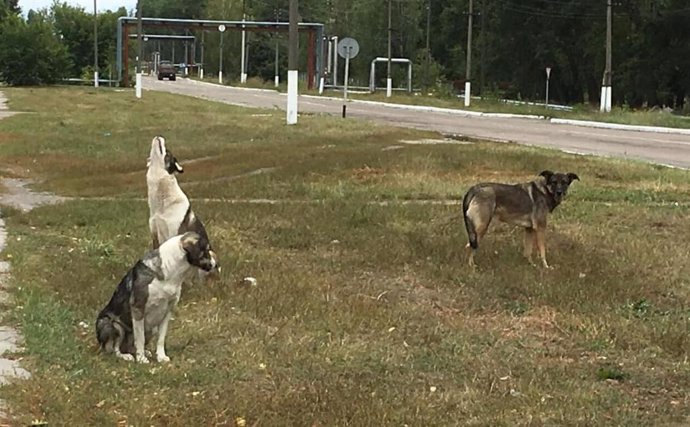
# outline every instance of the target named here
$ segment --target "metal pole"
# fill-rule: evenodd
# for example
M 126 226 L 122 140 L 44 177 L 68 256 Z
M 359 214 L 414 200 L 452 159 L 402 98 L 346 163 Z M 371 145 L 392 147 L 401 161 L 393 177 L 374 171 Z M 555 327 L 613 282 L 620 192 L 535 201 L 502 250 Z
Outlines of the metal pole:
M 332 37 L 333 43 L 333 86 L 337 88 L 338 78 L 337 80 L 338 74 L 338 55 L 337 50 L 338 40 L 338 36 L 334 36 Z
M 202 30 L 201 37 L 201 56 L 200 60 L 201 64 L 200 71 L 200 79 L 203 80 L 204 76 L 204 50 L 205 42 L 204 40 L 205 36 L 205 32 L 206 31 Z
M 242 20 L 243 24 L 242 26 L 241 41 L 241 66 L 240 83 L 246 83 L 245 60 L 246 38 L 246 33 L 244 23 L 246 19 L 245 0 L 243 0 L 242 4 L 243 12 L 243 16 Z
M 548 72 L 547 70 L 546 87 L 545 106 L 546 109 L 548 109 L 549 95 L 549 83 L 550 77 Z
M 143 45 L 142 22 L 142 0 L 137 0 L 137 30 L 138 50 L 136 70 L 136 85 L 135 94 L 137 98 L 142 98 L 142 76 L 141 59 L 143 52 Z
M 98 52 L 98 33 L 97 29 L 98 25 L 97 4 L 97 0 L 94 0 L 94 87 L 99 87 L 99 75 Z
M 386 96 L 391 98 L 392 92 L 391 64 L 392 25 L 392 1 L 390 0 L 388 2 L 388 35 L 387 58 L 387 89 Z
M 279 42 L 278 35 L 276 32 L 275 37 L 275 64 L 274 83 L 275 87 L 279 87 Z
M 429 82 L 430 55 L 430 28 L 431 6 L 431 0 L 429 0 L 427 4 L 427 17 L 426 40 L 426 57 L 425 72 L 425 76 L 424 81 L 425 91 L 428 92 Z
M 342 118 L 346 118 L 346 108 L 348 89 L 349 70 L 349 66 L 351 46 L 347 46 L 346 51 L 345 73 L 344 82 L 344 95 L 342 109 Z
M 601 112 L 611 112 L 611 100 L 612 70 L 612 23 L 612 0 L 607 0 L 607 18 L 606 41 L 606 64 L 603 78 L 600 108 Z
M 487 24 L 487 18 L 486 13 L 485 0 L 481 0 L 481 9 L 480 16 L 481 20 L 480 35 L 481 40 L 480 53 L 480 82 L 479 92 L 482 98 L 484 94 L 485 80 L 485 67 L 486 45 L 486 41 L 485 28 Z
M 473 6 L 473 0 L 469 0 L 468 27 L 467 49 L 466 70 L 465 94 L 464 99 L 464 104 L 466 107 L 470 105 L 471 87 L 471 59 L 472 37 Z
M 289 44 L 288 67 L 288 85 L 287 108 L 287 124 L 292 125 L 297 123 L 298 115 L 298 73 L 299 45 L 298 22 L 298 0 L 289 0 Z
M 222 84 L 223 82 L 222 78 L 223 68 L 223 33 L 221 30 L 220 34 L 219 63 L 219 83 Z

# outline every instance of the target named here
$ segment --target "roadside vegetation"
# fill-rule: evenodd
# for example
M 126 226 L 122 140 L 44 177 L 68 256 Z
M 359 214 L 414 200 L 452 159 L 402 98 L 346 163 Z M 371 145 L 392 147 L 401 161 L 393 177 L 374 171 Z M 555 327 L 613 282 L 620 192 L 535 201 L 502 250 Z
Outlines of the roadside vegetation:
M 302 115 L 299 126 L 285 127 L 282 111 L 246 109 L 150 91 L 138 102 L 130 91 L 75 88 L 4 89 L 13 110 L 31 112 L 0 121 L 0 176 L 35 178 L 35 188 L 71 197 L 71 201 L 26 212 L 2 208 L 9 233 L 8 247 L 0 257 L 12 263 L 11 293 L 17 301 L 2 317 L 23 329 L 26 351 L 17 355 L 33 377 L 0 388 L 20 426 L 37 419 L 52 425 L 458 425 L 683 425 L 690 417 L 689 317 L 690 273 L 686 258 L 690 247 L 690 181 L 687 171 L 497 143 L 414 144 L 420 140 L 443 139 L 441 135 L 319 115 Z M 168 336 L 169 365 L 135 365 L 99 355 L 92 324 L 123 274 L 148 247 L 145 166 L 152 136 L 162 133 L 186 172 L 178 178 L 207 227 L 224 267 L 220 280 L 185 289 Z M 577 172 L 581 179 L 550 219 L 547 242 L 550 271 L 532 267 L 520 256 L 521 231 L 495 223 L 479 251 L 476 273 L 466 267 L 459 201 L 468 186 L 478 181 L 516 182 L 530 179 L 543 169 Z M 246 275 L 258 279 L 255 288 L 240 284 Z

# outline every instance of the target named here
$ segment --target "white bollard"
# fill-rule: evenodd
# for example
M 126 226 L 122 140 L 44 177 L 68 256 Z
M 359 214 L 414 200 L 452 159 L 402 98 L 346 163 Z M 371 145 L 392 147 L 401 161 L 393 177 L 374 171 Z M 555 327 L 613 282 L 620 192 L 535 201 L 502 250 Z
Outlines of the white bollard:
M 387 78 L 387 82 L 386 97 L 391 97 L 392 95 L 392 78 Z
M 298 70 L 288 70 L 288 83 L 287 106 L 287 124 L 292 125 L 297 123 L 298 113 Z
M 204 70 L 202 67 L 200 70 L 199 77 L 202 81 L 204 77 Z
M 279 86 L 279 82 L 280 80 L 278 75 L 275 75 L 274 81 L 275 87 L 278 87 Z
M 95 71 L 94 74 L 94 87 L 97 88 L 99 87 L 99 75 L 98 71 Z
M 219 83 L 221 84 L 223 83 L 222 76 L 222 71 L 219 71 L 218 78 Z
M 322 77 L 320 78 L 319 89 L 319 94 L 323 94 L 324 89 L 324 85 L 325 81 L 324 77 Z
M 142 96 L 142 73 L 136 73 L 136 77 L 135 90 L 136 98 L 141 98 Z
M 465 108 L 470 106 L 471 88 L 471 84 L 468 80 L 465 84 L 464 104 Z

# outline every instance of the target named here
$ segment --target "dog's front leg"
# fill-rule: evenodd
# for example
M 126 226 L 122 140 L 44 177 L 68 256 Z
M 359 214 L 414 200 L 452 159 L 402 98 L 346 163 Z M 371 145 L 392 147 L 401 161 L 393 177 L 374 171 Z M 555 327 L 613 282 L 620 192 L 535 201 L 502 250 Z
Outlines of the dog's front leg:
M 545 241 L 546 237 L 545 235 L 546 231 L 545 227 L 538 227 L 536 230 L 536 240 L 537 246 L 539 250 L 541 260 L 544 268 L 548 269 L 552 268 L 548 264 L 546 260 L 546 250 Z
M 165 348 L 165 340 L 167 332 L 168 325 L 171 315 L 171 311 L 168 311 L 165 317 L 161 323 L 158 330 L 158 334 L 156 352 L 156 358 L 159 363 L 165 363 L 170 361 L 170 358 L 166 355 Z
M 133 310 L 133 331 L 136 356 L 136 361 L 139 363 L 149 363 L 149 361 L 145 354 L 145 332 L 144 317 L 142 312 L 141 316 L 137 316 Z

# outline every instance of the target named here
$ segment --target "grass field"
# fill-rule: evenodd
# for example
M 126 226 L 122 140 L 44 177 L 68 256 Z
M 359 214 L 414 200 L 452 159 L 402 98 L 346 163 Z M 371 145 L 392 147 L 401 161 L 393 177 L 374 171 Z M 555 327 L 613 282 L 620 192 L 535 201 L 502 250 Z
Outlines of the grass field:
M 2 320 L 20 326 L 27 341 L 22 363 L 34 374 L 31 379 L 0 388 L 0 398 L 7 399 L 21 424 L 37 419 L 55 425 L 191 426 L 196 425 L 299 426 L 379 425 L 687 425 L 690 421 L 689 319 L 690 177 L 686 171 L 504 144 L 412 145 L 401 141 L 440 137 L 434 134 L 319 116 L 301 116 L 299 126 L 285 127 L 283 112 L 244 109 L 148 91 L 140 102 L 129 92 L 75 88 L 5 89 L 12 109 L 31 112 L 0 121 L 0 175 L 39 178 L 38 189 L 73 197 L 73 201 L 24 213 L 2 209 L 10 234 L 7 250 L 0 257 L 13 263 L 12 291 L 18 303 Z M 171 364 L 134 365 L 98 354 L 93 328 L 96 314 L 108 300 L 120 278 L 148 246 L 145 168 L 151 137 L 162 133 L 186 171 L 178 178 L 207 226 L 224 268 L 220 280 L 185 289 L 167 338 Z M 521 256 L 522 231 L 496 223 L 477 255 L 478 271 L 467 270 L 459 206 L 444 203 L 458 200 L 472 182 L 528 180 L 543 169 L 577 172 L 581 179 L 551 218 L 547 241 L 550 270 L 531 267 Z M 245 275 L 258 278 L 256 288 L 239 285 Z

